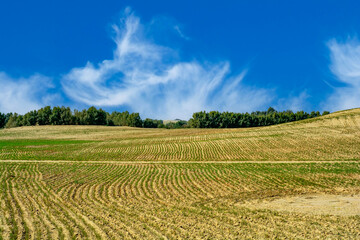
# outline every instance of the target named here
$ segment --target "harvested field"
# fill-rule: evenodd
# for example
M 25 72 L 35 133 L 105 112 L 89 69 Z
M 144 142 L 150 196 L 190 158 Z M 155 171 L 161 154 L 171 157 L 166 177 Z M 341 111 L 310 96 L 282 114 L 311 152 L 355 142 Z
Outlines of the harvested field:
M 273 161 L 326 160 L 356 160 L 360 158 L 359 150 L 360 140 L 360 110 L 356 109 L 345 112 L 341 112 L 313 119 L 267 127 L 240 129 L 181 129 L 177 130 L 159 129 L 146 129 L 123 127 L 85 126 L 42 126 L 13 128 L 0 131 L 0 159 L 16 159 L 94 161 L 192 161 L 258 161 L 269 160 Z
M 311 193 L 342 194 L 348 195 L 360 193 L 359 163 L 279 164 L 162 164 L 96 164 L 76 163 L 64 164 L 4 163 L 0 165 L 2 187 L 1 195 L 2 227 L 1 232 L 4 238 L 103 238 L 188 238 L 192 237 L 209 238 L 230 238 L 247 237 L 264 238 L 270 236 L 278 238 L 295 237 L 299 234 L 305 238 L 325 237 L 327 236 L 360 237 L 358 229 L 360 219 L 359 215 L 351 216 L 331 215 L 319 213 L 313 217 L 299 212 L 281 211 L 272 207 L 256 209 L 240 203 L 277 197 L 294 196 Z M 337 230 L 329 235 L 330 229 Z
M 28 127 L 0 130 L 0 239 L 180 239 L 184 238 L 211 239 L 262 239 L 266 238 L 285 239 L 360 239 L 359 197 L 360 193 L 360 111 L 356 109 L 332 114 L 325 117 L 276 126 L 250 129 L 190 129 L 174 130 L 113 127 L 62 126 Z

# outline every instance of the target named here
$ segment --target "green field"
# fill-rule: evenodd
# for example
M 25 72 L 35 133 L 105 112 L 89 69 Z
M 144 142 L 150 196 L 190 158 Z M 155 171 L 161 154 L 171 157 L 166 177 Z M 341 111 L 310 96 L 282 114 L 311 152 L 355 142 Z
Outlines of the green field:
M 307 120 L 268 127 L 239 129 L 146 129 L 123 127 L 85 126 L 41 126 L 4 129 L 0 131 L 0 239 L 184 239 L 265 239 L 360 239 L 360 109 L 354 109 Z

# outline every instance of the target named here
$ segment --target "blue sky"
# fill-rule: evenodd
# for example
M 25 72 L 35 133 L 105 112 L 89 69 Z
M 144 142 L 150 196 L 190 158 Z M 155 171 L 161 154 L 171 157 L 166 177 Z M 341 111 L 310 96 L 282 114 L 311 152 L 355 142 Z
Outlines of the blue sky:
M 358 37 L 360 26 L 359 1 L 150 1 L 78 1 L 3 1 L 0 6 L 0 112 L 17 112 L 22 113 L 48 105 L 63 105 L 79 109 L 94 105 L 108 111 L 125 110 L 140 112 L 142 117 L 169 119 L 179 118 L 188 119 L 195 111 L 212 110 L 241 112 L 263 110 L 271 106 L 279 110 L 325 110 L 336 111 L 360 106 L 360 44 Z

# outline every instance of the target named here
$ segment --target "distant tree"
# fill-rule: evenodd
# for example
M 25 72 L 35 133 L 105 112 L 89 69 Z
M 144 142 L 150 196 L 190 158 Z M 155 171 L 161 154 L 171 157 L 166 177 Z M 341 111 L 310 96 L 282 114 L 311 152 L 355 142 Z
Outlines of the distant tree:
M 73 124 L 73 118 L 71 110 L 69 107 L 64 107 L 63 105 L 60 109 L 60 119 L 61 119 L 60 121 L 62 125 L 69 125 Z
M 234 117 L 231 113 L 227 112 L 225 112 L 221 114 L 218 111 L 217 116 L 218 122 L 216 122 L 213 126 L 213 127 L 226 128 L 232 127 L 233 117 Z
M 129 115 L 128 126 L 135 127 L 142 127 L 142 121 L 140 117 L 139 113 L 132 113 Z
M 5 120 L 6 122 L 6 115 L 0 112 L 0 128 L 4 128 L 6 123 Z
M 124 111 L 124 112 L 119 114 L 118 117 L 118 125 L 121 126 L 130 126 L 130 113 L 128 111 Z
M 52 110 L 50 106 L 45 106 L 47 107 L 41 108 L 39 111 L 38 109 L 37 122 L 40 125 L 49 125 L 50 123 L 50 117 L 52 113 Z
M 115 111 L 110 114 L 102 109 L 97 109 L 93 106 L 86 110 L 79 111 L 75 109 L 73 113 L 69 107 L 53 107 L 47 106 L 38 110 L 31 111 L 23 115 L 10 113 L 6 114 L 0 113 L 0 128 L 5 127 L 29 126 L 38 124 L 43 125 L 51 124 L 54 125 L 68 125 L 72 124 L 83 125 L 92 125 L 125 126 L 151 128 L 182 128 L 186 127 L 201 128 L 228 128 L 265 126 L 317 117 L 321 115 L 319 111 L 312 111 L 310 114 L 303 111 L 299 111 L 294 113 L 290 110 L 279 112 L 270 106 L 266 111 L 257 111 L 250 113 L 240 113 L 212 111 L 208 112 L 203 111 L 193 113 L 192 118 L 188 121 L 179 120 L 175 122 L 171 122 L 165 125 L 162 120 L 156 120 L 148 118 L 143 121 L 138 113 L 129 113 L 128 111 L 120 112 Z M 328 111 L 324 111 L 322 115 L 330 114 Z
M 57 107 L 53 107 L 52 112 L 49 118 L 49 123 L 52 125 L 62 125 L 61 114 L 62 111 L 60 107 L 56 106 Z
M 146 128 L 157 128 L 158 126 L 154 120 L 149 118 L 146 118 L 143 122 L 143 127 Z
M 208 114 L 204 111 L 200 112 L 198 112 L 194 113 L 192 119 L 189 123 L 191 124 L 190 127 L 199 128 L 204 128 L 208 127 Z
M 18 113 L 10 113 L 9 118 L 5 126 L 6 128 L 17 127 L 22 126 L 23 122 L 23 118 L 22 116 L 17 114 Z
M 111 116 L 107 111 L 106 114 L 106 125 L 109 126 L 114 126 L 115 125 L 112 119 L 111 120 Z
M 95 115 L 97 111 L 97 109 L 93 106 L 89 108 L 86 112 L 86 114 L 84 118 L 84 121 L 86 125 L 95 125 Z
M 37 125 L 35 124 L 44 125 L 68 125 L 72 124 L 81 125 L 105 125 L 112 126 L 116 125 L 123 126 L 143 127 L 143 122 L 140 117 L 139 113 L 130 113 L 127 111 L 121 113 L 116 111 L 111 114 L 108 113 L 102 109 L 97 109 L 93 106 L 86 110 L 79 111 L 75 109 L 73 113 L 69 107 L 61 107 L 57 106 L 52 108 L 47 106 L 38 110 L 31 111 L 23 115 L 9 113 L 5 115 L 0 112 L 0 127 L 11 127 Z M 153 127 L 163 126 L 162 120 L 152 120 Z
M 266 113 L 267 114 L 271 114 L 276 113 L 276 110 L 274 108 L 270 107 L 269 107 Z
M 141 127 L 143 126 L 143 122 L 140 117 L 139 113 L 131 113 L 130 115 L 128 111 L 120 112 L 115 111 L 113 112 L 107 116 L 107 122 L 115 125 L 116 126 L 126 126 Z M 148 121 L 147 124 L 149 123 Z
M 10 118 L 10 116 L 13 114 L 11 113 L 7 113 L 5 116 L 5 127 L 7 123 Z
M 206 117 L 207 120 L 206 127 L 214 128 L 219 126 L 221 123 L 221 114 L 217 111 L 212 111 L 208 113 Z
M 182 120 L 178 120 L 175 124 L 175 126 L 173 127 L 178 128 L 183 128 L 187 126 L 187 121 Z
M 81 111 L 79 111 L 75 109 L 74 112 L 73 120 L 73 124 L 79 125 L 83 125 L 87 124 L 85 122 L 86 111 L 85 109 Z
M 319 112 L 307 113 L 303 111 L 300 111 L 294 114 L 293 112 L 289 110 L 281 112 L 276 111 L 274 108 L 270 107 L 267 111 L 258 111 L 250 113 L 240 113 L 224 112 L 220 113 L 216 111 L 206 112 L 197 112 L 193 114 L 192 118 L 188 121 L 188 126 L 196 128 L 224 128 L 249 127 L 266 126 L 299 120 L 321 116 Z
M 84 118 L 84 123 L 87 125 L 106 125 L 107 123 L 107 118 L 106 113 L 105 111 L 101 109 L 98 110 L 93 106 L 87 110 L 85 115 Z
M 27 113 L 23 116 L 23 124 L 21 125 L 26 126 L 35 126 L 37 122 L 37 118 L 38 114 L 36 110 L 32 111 L 31 111 Z
M 111 123 L 115 126 L 121 126 L 120 124 L 119 117 L 120 113 L 116 111 L 113 111 L 112 113 L 108 115 L 107 120 L 107 121 Z
M 107 125 L 107 121 L 106 121 L 107 119 L 106 112 L 100 108 L 95 114 L 95 124 L 98 125 Z

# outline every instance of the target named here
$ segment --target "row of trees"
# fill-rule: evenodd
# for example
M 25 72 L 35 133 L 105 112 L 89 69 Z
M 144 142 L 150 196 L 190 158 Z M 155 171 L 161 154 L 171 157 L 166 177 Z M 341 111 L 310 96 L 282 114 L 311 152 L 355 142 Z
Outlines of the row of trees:
M 200 112 L 194 113 L 192 118 L 188 122 L 180 120 L 175 122 L 171 122 L 164 124 L 162 120 L 156 120 L 147 118 L 143 121 L 138 113 L 129 113 L 128 111 L 120 112 L 115 111 L 110 114 L 103 110 L 92 107 L 80 111 L 76 110 L 72 111 L 69 107 L 53 107 L 47 106 L 38 110 L 31 111 L 23 115 L 15 113 L 10 113 L 6 114 L 0 113 L 0 128 L 6 127 L 6 128 L 23 126 L 46 125 L 96 125 L 119 126 L 125 126 L 151 128 L 182 128 L 186 127 L 201 128 L 231 128 L 248 127 L 265 126 L 294 121 L 320 116 L 320 112 L 314 112 L 308 113 L 301 111 L 294 113 L 290 111 L 277 112 L 275 109 L 270 107 L 267 111 L 259 111 L 250 113 L 238 113 L 213 111 L 209 112 Z M 326 110 L 322 115 L 329 114 Z
M 81 111 L 77 110 L 71 111 L 70 107 L 53 107 L 47 106 L 37 111 L 35 110 L 22 115 L 10 113 L 6 115 L 2 114 L 5 118 L 4 122 L 0 122 L 0 128 L 5 127 L 9 128 L 12 127 L 42 125 L 96 125 L 121 126 L 142 127 L 142 122 L 139 113 L 130 113 L 126 111 L 122 113 L 116 112 L 110 114 L 101 109 L 97 109 L 93 107 Z
M 100 108 L 100 109 L 93 107 L 81 111 L 77 110 L 71 111 L 70 107 L 53 107 L 47 106 L 38 110 L 31 111 L 23 115 L 15 113 L 10 113 L 6 114 L 0 113 L 0 128 L 6 127 L 7 128 L 23 126 L 46 125 L 96 125 L 119 126 L 144 127 L 147 128 L 156 128 L 160 127 L 167 128 L 175 128 L 179 126 L 164 125 L 162 120 L 145 119 L 144 122 L 138 113 L 129 113 L 128 111 L 120 112 L 115 111 L 110 114 Z
M 190 127 L 195 128 L 240 128 L 249 127 L 266 126 L 283 123 L 301 120 L 311 118 L 317 117 L 323 115 L 329 114 L 329 111 L 324 111 L 322 115 L 319 111 L 315 112 L 307 113 L 303 111 L 299 111 L 295 113 L 289 110 L 281 112 L 276 111 L 274 108 L 270 107 L 267 111 L 258 111 L 250 113 L 217 112 L 219 111 L 204 112 L 206 111 L 194 113 L 192 117 L 188 123 Z

